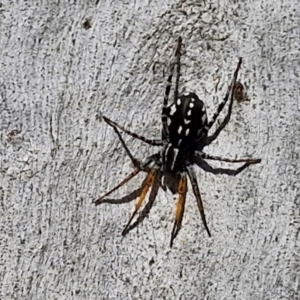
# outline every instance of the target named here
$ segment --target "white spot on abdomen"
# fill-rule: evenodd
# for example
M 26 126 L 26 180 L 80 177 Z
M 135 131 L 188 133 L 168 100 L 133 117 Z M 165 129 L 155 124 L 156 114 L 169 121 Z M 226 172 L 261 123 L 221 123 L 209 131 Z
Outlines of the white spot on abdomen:
M 201 129 L 198 129 L 197 134 L 197 136 L 200 136 L 202 132 L 203 128 L 199 128 Z
M 170 114 L 171 116 L 175 114 L 176 110 L 176 106 L 173 104 L 170 108 Z

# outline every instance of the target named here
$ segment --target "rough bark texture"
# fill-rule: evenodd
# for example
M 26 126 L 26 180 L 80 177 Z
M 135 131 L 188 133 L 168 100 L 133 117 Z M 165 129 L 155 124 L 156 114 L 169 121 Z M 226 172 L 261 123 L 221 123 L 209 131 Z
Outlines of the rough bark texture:
M 0 228 L 1 257 L 0 262 L 0 299 L 262 299 L 300 299 L 299 215 L 300 199 L 299 169 L 300 133 L 299 127 L 300 11 L 298 1 L 251 0 L 247 1 L 163 1 L 155 0 L 127 1 L 27 1 L 2 1 L 0 9 L 0 138 L 1 171 L 0 202 L 1 211 Z M 236 177 L 217 176 L 198 170 L 197 174 L 212 238 L 207 237 L 190 187 L 182 229 L 175 241 L 173 249 L 168 248 L 173 221 L 176 198 L 168 192 L 160 190 L 148 219 L 122 239 L 121 232 L 132 212 L 134 204 L 94 206 L 91 202 L 121 180 L 133 169 L 113 130 L 99 119 L 100 112 L 138 133 L 151 137 L 160 137 L 160 114 L 169 59 L 173 52 L 176 38 L 180 34 L 183 38 L 185 52 L 182 59 L 181 91 L 194 91 L 205 101 L 210 117 L 224 95 L 240 55 L 244 61 L 239 79 L 247 88 L 249 101 L 234 104 L 231 121 L 215 143 L 206 149 L 207 153 L 229 157 L 260 157 L 262 164 L 252 166 Z M 142 158 L 156 150 L 126 136 L 126 142 L 136 157 Z M 138 188 L 143 179 L 144 174 L 114 194 L 116 198 Z M 214 88 L 219 77 L 218 92 Z

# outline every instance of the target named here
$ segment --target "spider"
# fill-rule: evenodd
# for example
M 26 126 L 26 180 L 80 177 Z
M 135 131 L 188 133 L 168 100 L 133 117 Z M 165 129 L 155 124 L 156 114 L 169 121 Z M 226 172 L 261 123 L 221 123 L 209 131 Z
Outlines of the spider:
M 194 170 L 194 165 L 214 174 L 225 174 L 233 176 L 238 174 L 250 165 L 260 163 L 262 159 L 231 159 L 207 154 L 202 150 L 214 141 L 230 120 L 234 95 L 234 89 L 242 62 L 240 57 L 230 85 L 223 100 L 219 105 L 212 119 L 208 121 L 205 104 L 201 101 L 195 93 L 179 95 L 180 62 L 182 42 L 182 38 L 178 37 L 174 60 L 170 65 L 170 70 L 165 91 L 161 116 L 162 126 L 161 139 L 149 139 L 128 130 L 105 116 L 102 116 L 103 120 L 114 129 L 122 145 L 134 166 L 134 170 L 123 180 L 117 185 L 98 199 L 93 201 L 97 205 L 104 203 L 119 204 L 129 202 L 139 197 L 132 215 L 122 233 L 123 237 L 141 222 L 149 212 L 153 204 L 160 186 L 166 191 L 167 186 L 171 192 L 179 194 L 175 215 L 175 219 L 171 235 L 170 248 L 181 228 L 187 192 L 187 178 L 190 182 L 204 226 L 210 238 L 211 234 L 206 221 L 203 204 Z M 160 146 L 161 150 L 141 161 L 133 157 L 122 137 L 119 130 L 152 146 Z M 109 195 L 127 183 L 141 171 L 148 173 L 141 186 L 141 187 L 120 199 L 107 199 Z M 245 163 L 236 170 L 211 167 L 205 160 L 215 160 L 232 163 Z M 214 133 L 208 136 L 208 133 L 226 104 L 230 97 L 228 113 Z M 175 65 L 176 73 L 174 95 L 174 101 L 170 105 L 168 102 Z M 151 190 L 148 202 L 132 225 L 132 221 L 140 209 L 150 188 Z M 173 178 L 175 182 L 175 189 L 167 182 L 166 178 Z

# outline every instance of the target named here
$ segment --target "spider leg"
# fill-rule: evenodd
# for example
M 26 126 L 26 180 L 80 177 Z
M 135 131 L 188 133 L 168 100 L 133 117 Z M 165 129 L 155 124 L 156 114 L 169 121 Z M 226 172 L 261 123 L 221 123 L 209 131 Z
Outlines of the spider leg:
M 199 167 L 205 171 L 208 172 L 212 173 L 216 175 L 221 174 L 225 174 L 231 176 L 235 176 L 242 172 L 245 169 L 252 164 L 255 164 L 260 162 L 262 160 L 258 159 L 229 159 L 213 156 L 208 155 L 204 153 L 201 153 L 197 151 L 193 157 L 193 163 L 194 163 Z M 220 168 L 215 168 L 209 165 L 204 159 L 211 159 L 228 162 L 237 163 L 246 162 L 242 166 L 236 169 Z
M 160 186 L 161 174 L 159 173 L 156 177 L 152 186 L 151 193 L 150 191 L 149 199 L 147 203 L 139 215 L 136 221 L 131 225 L 127 228 L 126 234 L 131 230 L 140 224 L 145 218 L 149 213 L 153 205 L 155 200 Z M 145 183 L 147 179 L 146 177 L 145 181 Z M 141 194 L 141 193 L 142 192 L 138 193 Z
M 115 126 L 111 125 L 117 134 L 127 154 L 130 158 L 135 168 L 124 180 L 112 189 L 99 198 L 92 202 L 96 205 L 98 205 L 104 203 L 110 203 L 115 202 L 111 199 L 103 199 L 112 193 L 125 184 L 138 174 L 141 171 L 150 172 L 150 169 L 149 164 L 156 161 L 154 160 L 157 159 L 156 154 L 149 157 L 145 162 L 141 162 L 135 158 L 134 158 L 129 149 L 125 143 L 117 128 Z
M 158 171 L 156 169 L 152 169 L 147 176 L 146 179 L 145 185 L 135 206 L 135 209 L 130 219 L 124 229 L 122 233 L 123 236 L 125 236 L 128 232 L 130 229 L 130 225 L 134 217 L 140 208 L 143 203 L 147 193 L 149 189 L 153 184 L 157 175 Z
M 197 151 L 195 151 L 195 155 L 197 155 L 202 156 L 200 157 L 204 159 L 215 160 L 222 161 L 232 163 L 238 163 L 245 162 L 249 164 L 256 164 L 261 162 L 261 159 L 254 159 L 250 158 L 240 159 L 236 159 L 226 158 L 218 156 L 214 156 L 204 153 L 205 152 L 200 153 Z
M 177 66 L 176 73 L 176 80 L 174 92 L 174 102 L 178 97 L 178 91 L 180 72 L 180 52 L 182 43 L 182 39 L 179 35 L 177 42 L 177 45 L 175 53 L 175 63 L 171 63 L 170 69 L 170 73 L 167 80 L 167 85 L 165 91 L 163 103 L 162 113 L 161 117 L 163 129 L 162 130 L 162 140 L 168 140 L 169 138 L 169 133 L 167 121 L 167 117 L 168 101 L 170 91 L 172 83 L 172 79 L 174 70 L 174 64 L 178 65 Z
M 146 177 L 145 180 L 143 180 L 141 187 L 135 190 L 129 194 L 122 197 L 123 198 L 116 199 L 112 199 L 108 198 L 101 200 L 101 202 L 96 204 L 108 203 L 111 204 L 122 204 L 130 202 L 137 198 L 141 193 L 144 187 L 146 182 Z
M 151 168 L 149 167 L 150 163 L 154 162 L 158 160 L 159 160 L 159 153 L 157 153 L 148 157 L 145 161 L 142 162 L 135 158 L 134 157 L 129 149 L 126 144 L 120 133 L 116 127 L 112 125 L 111 125 L 117 134 L 122 145 L 125 150 L 126 153 L 130 158 L 135 168 L 139 169 L 146 172 L 150 172 Z
M 206 146 L 210 144 L 217 138 L 220 133 L 226 126 L 230 120 L 232 110 L 234 95 L 234 89 L 239 71 L 242 63 L 242 58 L 239 58 L 239 61 L 236 69 L 231 83 L 227 90 L 226 94 L 223 100 L 219 105 L 216 112 L 208 124 L 208 128 L 210 129 L 212 127 L 216 120 L 219 115 L 223 109 L 228 100 L 230 94 L 230 102 L 227 115 L 226 116 L 223 121 L 213 134 L 207 138 Z
M 215 168 L 211 166 L 206 162 L 203 160 L 200 162 L 195 162 L 197 165 L 198 166 L 205 171 L 211 173 L 215 175 L 224 174 L 231 176 L 235 176 L 242 172 L 243 170 L 247 168 L 250 164 L 246 163 L 240 167 L 236 169 L 220 168 Z
M 129 194 L 119 199 L 112 199 L 108 198 L 104 199 L 99 203 L 96 204 L 98 205 L 104 203 L 115 204 L 117 205 L 131 202 L 132 201 L 138 197 L 141 193 L 143 188 L 141 187 L 140 187 Z
M 181 176 L 178 185 L 178 191 L 179 197 L 176 209 L 175 219 L 171 235 L 170 246 L 172 249 L 174 239 L 175 239 L 179 232 L 181 228 L 182 221 L 184 213 L 186 196 L 187 192 L 187 179 L 186 174 L 182 175 Z
M 97 205 L 98 205 L 105 202 L 104 198 L 112 193 L 118 189 L 129 181 L 138 174 L 141 170 L 142 169 L 136 168 L 123 180 L 117 185 L 109 191 L 99 198 L 93 201 L 94 204 Z
M 122 145 L 125 150 L 126 153 L 130 158 L 133 164 L 136 168 L 140 168 L 141 163 L 135 158 L 134 157 L 131 153 L 124 140 L 116 127 L 112 125 L 113 128 L 116 133 L 117 134 Z
M 109 125 L 115 128 L 118 128 L 127 134 L 148 144 L 154 146 L 159 146 L 163 145 L 162 141 L 161 140 L 153 139 L 148 139 L 142 136 L 132 132 L 126 129 L 122 126 L 115 122 L 104 116 L 102 116 L 103 120 Z
M 186 166 L 186 169 L 191 183 L 194 194 L 196 198 L 198 207 L 201 217 L 202 221 L 207 232 L 209 236 L 210 238 L 211 236 L 211 234 L 208 227 L 205 216 L 203 204 L 200 193 L 199 188 L 197 182 L 196 176 L 193 169 L 191 165 L 187 165 L 189 166 Z
M 117 134 L 127 154 L 130 158 L 135 168 L 129 175 L 116 186 L 99 198 L 92 202 L 96 205 L 103 204 L 101 203 L 110 202 L 106 200 L 108 199 L 103 199 L 118 189 L 129 181 L 134 177 L 141 171 L 145 170 L 147 165 L 151 162 L 150 158 L 142 167 L 141 164 L 138 160 L 134 158 L 124 141 L 118 130 L 112 125 L 113 128 Z
M 174 101 L 176 101 L 178 97 L 179 93 L 179 85 L 180 73 L 180 69 L 181 65 L 180 64 L 180 60 L 182 41 L 182 37 L 179 36 L 178 38 L 176 52 L 175 51 L 176 67 L 176 76 L 174 92 Z

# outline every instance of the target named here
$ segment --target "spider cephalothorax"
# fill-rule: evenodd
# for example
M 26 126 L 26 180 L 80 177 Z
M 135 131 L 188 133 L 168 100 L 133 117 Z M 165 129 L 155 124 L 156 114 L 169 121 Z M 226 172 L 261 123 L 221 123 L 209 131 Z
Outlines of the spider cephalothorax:
M 163 102 L 162 115 L 162 138 L 159 140 L 151 140 L 127 130 L 122 126 L 103 116 L 104 121 L 114 129 L 127 154 L 133 163 L 135 168 L 123 181 L 94 202 L 97 206 L 102 203 L 110 203 L 117 204 L 129 202 L 139 197 L 134 211 L 122 234 L 124 236 L 141 222 L 149 212 L 152 206 L 158 191 L 159 186 L 165 189 L 167 187 L 174 193 L 174 189 L 169 184 L 165 184 L 165 178 L 174 178 L 179 196 L 171 238 L 170 245 L 172 247 L 174 239 L 180 230 L 183 216 L 187 191 L 187 177 L 189 178 L 197 203 L 203 224 L 209 236 L 211 235 L 206 222 L 202 200 L 193 167 L 195 164 L 206 171 L 216 174 L 225 174 L 235 176 L 250 165 L 259 163 L 261 159 L 230 159 L 209 155 L 203 152 L 204 147 L 208 145 L 214 141 L 230 120 L 234 95 L 234 89 L 241 64 L 243 59 L 240 58 L 231 83 L 223 100 L 219 105 L 216 112 L 210 121 L 208 121 L 205 105 L 198 97 L 195 93 L 191 93 L 183 95 L 178 94 L 180 71 L 180 55 L 182 43 L 182 39 L 180 36 L 177 41 L 177 45 L 175 53 L 175 62 L 171 62 L 170 73 L 168 79 Z M 142 161 L 134 158 L 124 141 L 118 129 L 140 140 L 153 146 L 162 146 L 160 151 Z M 140 188 L 120 199 L 107 199 L 106 197 L 137 175 L 141 170 L 148 174 Z M 241 167 L 235 170 L 228 169 L 214 168 L 207 164 L 205 160 L 216 160 L 235 163 L 245 163 Z M 209 136 L 208 133 L 227 102 L 230 97 L 228 112 L 225 118 L 213 134 Z M 176 66 L 176 76 L 173 101 L 169 106 L 168 102 L 174 70 L 174 66 Z M 142 205 L 147 193 L 152 186 L 148 202 L 135 222 L 131 224 L 134 217 Z

